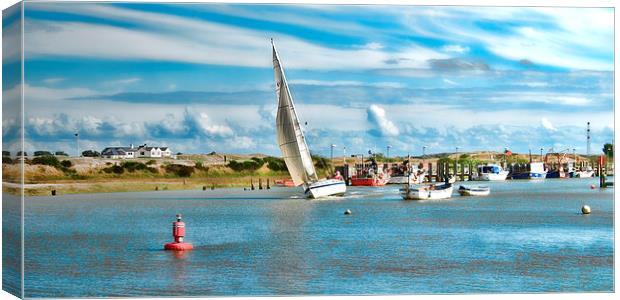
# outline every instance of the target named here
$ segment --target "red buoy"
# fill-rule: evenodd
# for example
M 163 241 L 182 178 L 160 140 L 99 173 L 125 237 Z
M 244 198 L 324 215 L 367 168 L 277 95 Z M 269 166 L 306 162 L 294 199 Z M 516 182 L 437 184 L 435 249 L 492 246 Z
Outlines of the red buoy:
M 189 243 L 183 242 L 185 235 L 185 223 L 181 221 L 182 217 L 180 213 L 176 215 L 177 220 L 172 223 L 172 233 L 174 238 L 174 242 L 165 244 L 164 249 L 167 250 L 183 251 L 188 250 L 193 250 L 193 245 Z

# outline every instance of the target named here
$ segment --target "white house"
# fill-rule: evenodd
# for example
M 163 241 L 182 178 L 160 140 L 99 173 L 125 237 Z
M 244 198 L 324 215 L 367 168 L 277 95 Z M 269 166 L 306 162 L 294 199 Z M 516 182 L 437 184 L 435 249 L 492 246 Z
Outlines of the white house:
M 138 147 L 137 151 L 136 152 L 136 157 L 161 158 L 172 157 L 171 150 L 167 147 L 154 147 L 148 146 L 145 144 L 143 145 Z
M 135 148 L 133 144 L 128 147 L 110 147 L 106 148 L 101 152 L 101 156 L 105 158 L 119 159 L 138 158 L 159 158 L 174 157 L 168 147 L 150 147 L 145 144 Z
M 138 150 L 132 147 L 134 146 L 129 146 L 131 147 L 110 147 L 106 148 L 101 152 L 101 156 L 105 158 L 120 159 L 135 158 L 135 152 Z

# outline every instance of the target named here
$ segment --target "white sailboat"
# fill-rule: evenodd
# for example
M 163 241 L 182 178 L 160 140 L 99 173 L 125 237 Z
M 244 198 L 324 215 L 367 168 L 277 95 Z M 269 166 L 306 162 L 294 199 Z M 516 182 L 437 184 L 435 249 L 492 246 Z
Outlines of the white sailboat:
M 306 144 L 304 135 L 301 129 L 293 101 L 284 73 L 283 68 L 274 44 L 271 39 L 272 47 L 276 94 L 278 102 L 278 109 L 276 119 L 277 140 L 287 167 L 295 186 L 303 186 L 306 196 L 312 198 L 317 198 L 334 195 L 343 195 L 346 191 L 346 185 L 343 180 L 331 179 L 325 179 L 319 180 L 315 170 L 308 146 Z

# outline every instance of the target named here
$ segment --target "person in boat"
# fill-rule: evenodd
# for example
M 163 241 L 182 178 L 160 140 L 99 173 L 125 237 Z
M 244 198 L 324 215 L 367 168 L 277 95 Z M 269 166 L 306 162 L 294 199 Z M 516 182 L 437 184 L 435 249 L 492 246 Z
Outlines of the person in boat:
M 334 177 L 333 175 L 333 179 L 339 180 L 343 180 L 343 176 L 341 175 L 339 171 L 336 171 Z

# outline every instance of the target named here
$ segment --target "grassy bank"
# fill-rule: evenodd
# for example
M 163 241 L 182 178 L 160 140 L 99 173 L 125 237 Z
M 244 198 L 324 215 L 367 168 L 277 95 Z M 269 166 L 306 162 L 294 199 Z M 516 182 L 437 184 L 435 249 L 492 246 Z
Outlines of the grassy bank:
M 283 160 L 275 157 L 235 156 L 194 155 L 183 159 L 135 159 L 125 160 L 98 158 L 38 157 L 25 160 L 24 169 L 25 195 L 50 195 L 52 190 L 59 194 L 116 192 L 193 189 L 232 187 L 250 187 L 252 181 L 258 188 L 258 178 L 262 179 L 264 186 L 269 179 L 271 186 L 278 180 L 290 178 Z M 21 173 L 21 162 L 3 158 L 3 176 L 7 184 L 3 184 L 3 191 L 7 193 L 18 194 L 20 190 L 18 184 Z

